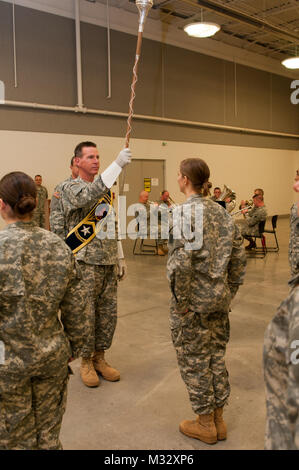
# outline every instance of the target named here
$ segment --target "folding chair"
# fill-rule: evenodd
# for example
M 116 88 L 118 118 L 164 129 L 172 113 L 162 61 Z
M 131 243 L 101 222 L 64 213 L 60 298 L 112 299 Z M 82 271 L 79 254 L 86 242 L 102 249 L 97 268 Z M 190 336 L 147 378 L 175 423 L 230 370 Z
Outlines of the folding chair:
M 271 220 L 272 226 L 272 230 L 265 229 L 264 232 L 265 233 L 269 233 L 274 235 L 276 243 L 276 247 L 267 247 L 267 251 L 277 252 L 279 251 L 279 247 L 278 240 L 276 234 L 277 223 L 278 215 L 274 215 Z
M 261 221 L 259 224 L 259 235 L 253 236 L 255 243 L 257 242 L 257 238 L 261 240 L 261 246 L 247 252 L 247 254 L 251 257 L 260 258 L 264 258 L 266 255 L 267 251 L 266 244 L 266 240 L 264 234 L 266 221 Z
M 145 243 L 146 239 L 136 238 L 133 249 L 133 254 L 136 255 L 158 255 L 158 242 L 159 241 L 155 240 L 155 245 L 151 244 L 153 245 L 147 244 Z M 138 248 L 138 239 L 140 243 Z

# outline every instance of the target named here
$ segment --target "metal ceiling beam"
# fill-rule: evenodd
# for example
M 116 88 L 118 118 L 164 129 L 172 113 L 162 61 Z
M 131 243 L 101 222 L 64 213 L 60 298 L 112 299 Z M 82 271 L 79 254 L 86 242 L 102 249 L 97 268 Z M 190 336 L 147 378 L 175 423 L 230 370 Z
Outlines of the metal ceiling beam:
M 213 0 L 197 0 L 196 2 L 191 0 L 180 0 L 184 3 L 194 6 L 202 7 L 206 9 L 214 12 L 222 16 L 230 18 L 259 30 L 266 31 L 271 33 L 279 37 L 293 42 L 294 43 L 299 43 L 299 36 L 296 34 L 279 27 L 271 24 L 261 19 L 242 12 L 242 11 L 234 9 L 223 4 L 221 4 Z

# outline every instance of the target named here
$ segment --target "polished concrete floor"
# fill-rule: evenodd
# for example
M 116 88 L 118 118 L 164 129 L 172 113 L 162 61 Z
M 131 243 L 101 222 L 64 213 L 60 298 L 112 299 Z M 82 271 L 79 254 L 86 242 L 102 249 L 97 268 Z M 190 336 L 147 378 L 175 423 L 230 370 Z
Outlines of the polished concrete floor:
M 147 256 L 132 256 L 131 242 L 126 244 L 127 258 L 129 273 L 126 281 L 121 283 L 119 289 L 119 319 L 113 345 L 107 356 L 109 362 L 121 370 L 121 380 L 117 383 L 110 383 L 102 380 L 99 389 L 88 389 L 82 384 L 79 374 L 79 360 L 71 364 L 75 374 L 70 381 L 67 409 L 62 428 L 61 439 L 65 449 L 84 449 L 125 450 L 129 449 L 176 450 L 262 449 L 265 423 L 265 402 L 262 369 L 263 332 L 280 303 L 287 296 L 289 273 L 287 250 L 289 231 L 288 218 L 278 219 L 279 254 L 269 252 L 264 259 L 249 259 L 245 281 L 234 300 L 231 315 L 231 338 L 227 352 L 227 362 L 232 390 L 229 405 L 224 412 L 228 428 L 228 439 L 211 446 L 185 436 L 177 430 L 181 420 L 194 418 L 185 386 L 180 376 L 173 347 L 171 342 L 168 320 L 169 291 L 165 273 L 166 258 Z M 267 235 L 267 245 L 273 244 L 272 235 Z

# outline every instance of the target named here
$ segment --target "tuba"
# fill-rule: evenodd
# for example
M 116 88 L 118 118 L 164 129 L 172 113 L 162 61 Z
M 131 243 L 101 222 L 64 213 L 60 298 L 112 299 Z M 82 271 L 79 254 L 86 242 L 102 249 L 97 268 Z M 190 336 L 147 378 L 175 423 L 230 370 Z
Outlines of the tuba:
M 224 185 L 222 192 L 218 200 L 223 201 L 225 201 L 225 199 L 230 198 L 231 200 L 231 202 L 227 203 L 227 204 L 226 208 L 229 213 L 235 208 L 236 204 L 236 195 L 235 191 L 234 191 L 228 187 L 229 186 Z

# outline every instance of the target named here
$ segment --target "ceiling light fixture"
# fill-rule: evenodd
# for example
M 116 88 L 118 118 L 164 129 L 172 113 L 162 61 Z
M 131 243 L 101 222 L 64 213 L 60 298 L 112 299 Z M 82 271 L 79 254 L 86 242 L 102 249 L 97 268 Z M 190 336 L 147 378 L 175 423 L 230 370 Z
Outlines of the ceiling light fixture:
M 183 30 L 190 36 L 199 38 L 203 38 L 210 37 L 214 35 L 221 29 L 219 25 L 215 23 L 205 22 L 197 22 L 186 25 Z
M 295 57 L 293 57 L 286 59 L 281 62 L 286 68 L 291 69 L 299 69 L 299 56 Z

